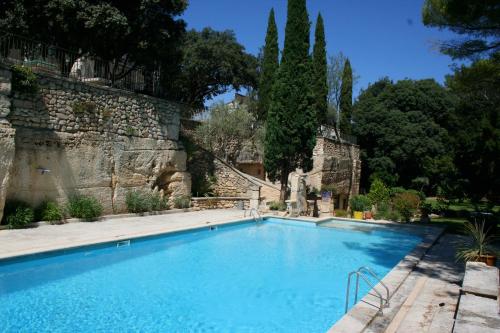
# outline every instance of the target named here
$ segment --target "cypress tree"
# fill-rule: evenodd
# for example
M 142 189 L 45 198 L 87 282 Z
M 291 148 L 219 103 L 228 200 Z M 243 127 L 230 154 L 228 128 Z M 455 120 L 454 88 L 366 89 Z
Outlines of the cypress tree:
M 341 134 L 351 134 L 352 106 L 352 71 L 349 59 L 346 59 L 343 72 L 342 79 L 341 88 L 340 103 L 340 130 Z
M 282 59 L 273 88 L 272 100 L 268 111 L 265 144 L 265 152 L 264 163 L 270 179 L 281 181 L 281 201 L 285 200 L 289 173 L 299 167 L 308 172 L 312 167 L 312 151 L 315 145 L 317 125 L 312 86 L 312 63 L 309 53 L 310 44 L 309 40 L 310 26 L 305 0 L 289 0 L 287 17 L 285 41 Z
M 328 93 L 327 74 L 327 67 L 326 44 L 323 20 L 321 14 L 318 14 L 315 33 L 315 42 L 313 52 L 314 87 L 315 101 L 315 107 L 319 126 L 326 123 L 328 107 L 327 100 Z
M 258 116 L 259 120 L 265 120 L 269 109 L 272 95 L 272 89 L 276 73 L 279 67 L 279 57 L 278 34 L 275 19 L 274 9 L 270 10 L 269 17 L 262 62 L 262 70 L 259 82 L 259 95 Z

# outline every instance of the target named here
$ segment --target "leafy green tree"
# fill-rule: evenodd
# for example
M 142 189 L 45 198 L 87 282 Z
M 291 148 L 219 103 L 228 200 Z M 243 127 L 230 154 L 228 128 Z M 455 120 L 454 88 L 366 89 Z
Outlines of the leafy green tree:
M 368 197 L 370 200 L 372 205 L 378 205 L 381 203 L 388 202 L 390 198 L 390 189 L 385 185 L 383 181 L 377 178 L 375 178 L 371 184 L 369 194 L 368 192 Z
M 45 0 L 38 1 L 24 0 L 6 0 L 0 2 L 0 30 L 22 35 L 54 45 L 62 47 L 83 55 L 88 54 L 98 56 L 108 61 L 121 61 L 132 67 L 139 65 L 157 69 L 161 58 L 170 58 L 163 65 L 175 63 L 174 59 L 177 49 L 178 42 L 185 30 L 185 22 L 177 17 L 182 14 L 187 7 L 187 0 L 139 0 L 127 1 L 81 0 L 77 1 Z
M 448 124 L 454 122 L 453 117 L 456 101 L 450 92 L 432 80 L 404 80 L 394 83 L 387 79 L 382 79 L 362 91 L 354 107 L 353 133 L 357 136 L 362 151 L 361 156 L 363 162 L 362 175 L 362 186 L 366 187 L 370 179 L 378 178 L 390 186 L 401 186 L 410 188 L 416 184 L 412 181 L 419 177 L 428 177 L 430 186 L 426 190 L 434 193 L 438 186 L 442 186 L 444 181 L 453 179 L 453 149 L 448 131 Z
M 340 128 L 341 134 L 351 134 L 352 130 L 352 124 L 351 126 L 352 116 L 352 71 L 349 59 L 346 59 L 343 71 L 341 87 L 340 102 Z
M 310 45 L 309 41 L 310 25 L 305 0 L 289 0 L 285 36 L 285 41 L 282 59 L 276 80 L 273 89 L 273 99 L 268 113 L 265 143 L 265 152 L 264 163 L 270 180 L 281 180 L 281 201 L 285 200 L 289 173 L 299 167 L 308 172 L 312 167 L 312 151 L 315 145 L 317 126 L 316 113 L 314 107 L 314 95 L 312 89 L 312 66 L 309 51 Z
M 235 165 L 235 163 L 239 153 L 246 142 L 251 140 L 254 132 L 252 129 L 255 120 L 252 114 L 248 112 L 245 107 L 238 107 L 234 109 L 222 103 L 218 103 L 211 107 L 210 118 L 197 127 L 194 134 L 195 141 L 203 147 L 213 153 L 217 156 Z
M 173 79 L 166 77 L 164 81 L 167 97 L 202 109 L 205 101 L 226 92 L 231 88 L 238 90 L 242 87 L 253 87 L 257 85 L 257 60 L 253 55 L 246 53 L 243 46 L 237 42 L 234 32 L 229 30 L 221 32 L 215 31 L 210 28 L 206 28 L 199 32 L 192 30 L 187 32 L 181 46 L 182 56 L 179 72 L 175 74 Z
M 318 14 L 315 33 L 315 42 L 313 50 L 313 75 L 315 100 L 315 106 L 317 114 L 318 124 L 326 124 L 327 121 L 328 105 L 327 101 L 328 97 L 327 72 L 326 44 L 324 26 L 322 15 Z
M 263 55 L 258 93 L 259 97 L 258 116 L 259 120 L 265 120 L 270 106 L 272 95 L 272 89 L 276 74 L 279 67 L 279 57 L 278 34 L 275 19 L 274 9 L 271 9 L 269 16 L 267 31 Z
M 441 45 L 441 51 L 455 58 L 464 58 L 491 54 L 500 51 L 500 12 L 498 0 L 425 0 L 422 13 L 423 21 L 426 26 L 435 27 L 442 29 L 448 29 L 460 35 L 467 36 L 464 39 L 445 42 Z
M 451 129 L 454 148 L 456 152 L 454 161 L 458 174 L 457 180 L 463 187 L 465 193 L 476 202 L 483 198 L 487 198 L 491 201 L 500 201 L 500 180 L 498 176 L 500 172 L 500 53 L 496 53 L 489 59 L 478 60 L 468 67 L 464 66 L 456 69 L 454 75 L 447 78 L 446 84 L 459 98 L 459 103 L 455 113 L 461 126 L 455 126 Z

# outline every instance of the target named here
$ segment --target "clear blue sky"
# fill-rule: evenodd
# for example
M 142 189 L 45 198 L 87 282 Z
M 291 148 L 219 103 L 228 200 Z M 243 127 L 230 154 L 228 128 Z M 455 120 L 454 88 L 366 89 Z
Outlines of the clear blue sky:
M 449 32 L 423 26 L 421 19 L 422 0 L 307 0 L 309 15 L 312 26 L 312 36 L 314 31 L 314 24 L 319 11 L 324 18 L 328 53 L 332 54 L 341 51 L 348 56 L 355 71 L 360 77 L 354 92 L 355 97 L 361 88 L 366 88 L 369 84 L 385 76 L 395 80 L 407 78 L 416 79 L 433 78 L 442 83 L 445 75 L 451 73 L 450 67 L 452 60 L 448 57 L 440 54 L 432 44 L 436 41 L 453 37 Z M 282 49 L 284 37 L 287 0 L 189 0 L 189 6 L 183 17 L 188 24 L 188 29 L 200 29 L 209 26 L 217 30 L 229 29 L 235 31 L 238 41 L 251 53 L 256 55 L 264 43 L 269 11 L 274 6 L 279 33 L 279 41 Z M 215 98 L 229 100 L 233 93 Z

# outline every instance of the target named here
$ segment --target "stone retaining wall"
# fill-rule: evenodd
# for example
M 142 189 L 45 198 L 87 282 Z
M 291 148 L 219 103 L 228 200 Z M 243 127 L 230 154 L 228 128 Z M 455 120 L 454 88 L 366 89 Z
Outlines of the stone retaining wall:
M 117 213 L 126 211 L 124 200 L 128 191 L 135 190 L 147 192 L 156 188 L 169 198 L 190 194 L 190 177 L 186 170 L 186 154 L 179 138 L 180 105 L 165 100 L 106 87 L 98 86 L 40 74 L 38 79 L 39 91 L 34 94 L 26 94 L 15 91 L 1 95 L 0 123 L 7 129 L 0 130 L 1 149 L 7 148 L 0 158 L 0 207 L 6 198 L 23 200 L 34 206 L 45 200 L 55 200 L 64 203 L 74 194 L 86 194 L 96 196 L 104 206 L 104 213 Z M 0 74 L 0 82 L 3 88 L 11 85 L 3 83 L 11 80 L 8 68 L 3 68 Z M 9 165 L 9 147 L 14 147 L 13 158 Z M 11 105 L 4 108 L 6 99 Z
M 196 209 L 222 209 L 235 208 L 239 208 L 240 202 L 243 202 L 244 208 L 249 210 L 250 206 L 250 199 L 246 197 L 201 197 L 197 198 L 192 198 L 192 207 Z

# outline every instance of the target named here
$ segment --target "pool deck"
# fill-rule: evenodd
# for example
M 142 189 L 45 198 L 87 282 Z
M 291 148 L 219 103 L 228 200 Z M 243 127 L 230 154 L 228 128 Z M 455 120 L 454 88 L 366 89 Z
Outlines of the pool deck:
M 413 230 L 423 236 L 424 241 L 405 257 L 383 280 L 389 287 L 391 294 L 390 306 L 384 309 L 384 316 L 377 316 L 377 309 L 372 305 L 378 300 L 369 294 L 364 298 L 332 327 L 328 332 L 388 332 L 452 332 L 454 320 L 454 313 L 458 299 L 463 272 L 458 265 L 454 263 L 454 245 L 458 236 L 446 235 L 440 238 L 443 229 L 421 226 L 401 226 Z M 235 222 L 244 218 L 244 211 L 233 209 L 170 213 L 166 215 L 130 216 L 108 219 L 98 222 L 76 222 L 59 225 L 42 224 L 35 228 L 12 230 L 0 230 L 0 259 L 37 253 L 134 238 Z M 317 223 L 327 219 L 299 218 Z M 381 222 L 376 224 L 393 224 Z
M 244 210 L 219 210 L 184 212 L 163 215 L 135 216 L 107 219 L 103 221 L 91 222 L 75 222 L 57 225 L 42 224 L 35 228 L 8 230 L 0 230 L 0 259 L 56 250 L 64 249 L 94 244 L 159 234 L 180 230 L 184 230 L 203 226 L 220 224 L 242 219 L 244 215 Z

